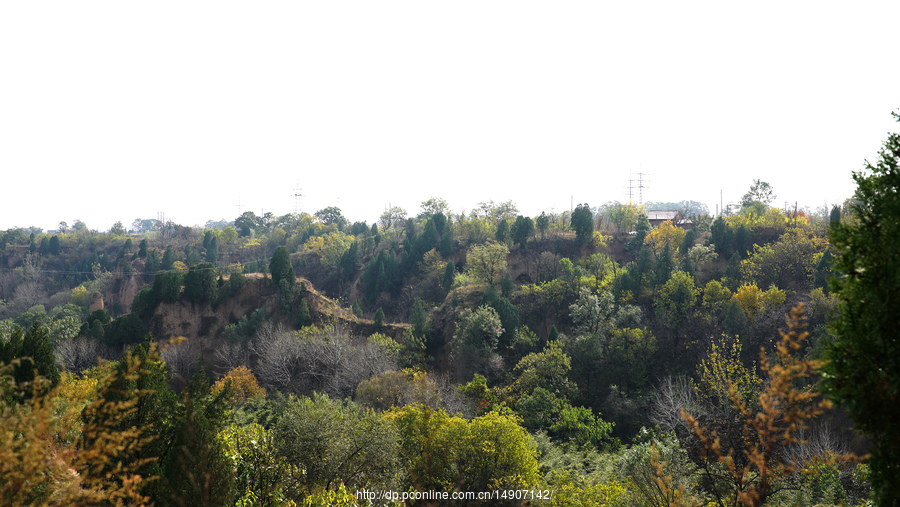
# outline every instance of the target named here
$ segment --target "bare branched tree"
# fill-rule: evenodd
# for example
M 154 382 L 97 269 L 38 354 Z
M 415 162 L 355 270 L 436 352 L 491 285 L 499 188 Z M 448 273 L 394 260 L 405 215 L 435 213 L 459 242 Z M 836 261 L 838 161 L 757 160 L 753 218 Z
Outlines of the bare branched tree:
M 342 329 L 334 327 L 309 328 L 296 332 L 288 332 L 271 327 L 263 326 L 252 344 L 252 350 L 258 357 L 258 362 L 254 370 L 266 387 L 297 394 L 309 394 L 313 392 L 323 392 L 333 397 L 340 398 L 351 396 L 361 381 L 388 370 L 396 369 L 397 361 L 396 354 L 374 343 L 354 345 L 351 336 Z
M 689 378 L 681 376 L 674 378 L 670 376 L 663 379 L 656 390 L 651 408 L 651 421 L 667 432 L 680 428 L 688 429 L 687 423 L 681 415 L 682 410 L 692 413 L 700 413 L 701 403 L 691 383 Z
M 170 368 L 171 373 L 173 378 L 179 378 L 185 380 L 189 380 L 199 367 L 200 357 L 200 353 L 199 348 L 194 340 L 185 340 L 178 342 L 174 342 L 164 347 L 161 352 L 161 356 Z
M 223 343 L 217 347 L 214 355 L 215 359 L 215 372 L 218 377 L 223 377 L 228 372 L 237 367 L 242 366 L 251 367 L 251 353 L 247 345 L 243 343 Z
M 110 349 L 98 341 L 84 337 L 77 337 L 63 340 L 58 343 L 55 352 L 57 364 L 69 372 L 78 374 L 87 369 L 98 365 L 98 359 L 113 359 L 114 355 Z

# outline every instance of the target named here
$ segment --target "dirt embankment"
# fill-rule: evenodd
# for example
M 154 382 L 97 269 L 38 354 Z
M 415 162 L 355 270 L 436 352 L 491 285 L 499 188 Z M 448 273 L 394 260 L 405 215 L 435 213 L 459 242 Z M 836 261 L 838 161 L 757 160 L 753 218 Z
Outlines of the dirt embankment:
M 148 328 L 153 336 L 160 340 L 166 340 L 173 337 L 182 336 L 197 343 L 205 358 L 225 341 L 225 328 L 262 307 L 266 308 L 269 318 L 284 325 L 288 329 L 295 329 L 294 317 L 283 315 L 279 310 L 282 303 L 277 287 L 259 274 L 248 274 L 243 288 L 237 293 L 216 305 L 190 302 L 182 300 L 172 303 L 160 303 L 147 322 Z M 306 290 L 298 295 L 293 304 L 295 308 L 300 304 L 300 298 L 306 299 L 312 321 L 317 325 L 330 324 L 348 329 L 351 335 L 364 338 L 376 331 L 371 320 L 357 318 L 349 311 L 318 292 L 307 279 L 299 278 L 296 285 L 305 284 Z M 409 324 L 386 324 L 382 332 L 399 340 Z

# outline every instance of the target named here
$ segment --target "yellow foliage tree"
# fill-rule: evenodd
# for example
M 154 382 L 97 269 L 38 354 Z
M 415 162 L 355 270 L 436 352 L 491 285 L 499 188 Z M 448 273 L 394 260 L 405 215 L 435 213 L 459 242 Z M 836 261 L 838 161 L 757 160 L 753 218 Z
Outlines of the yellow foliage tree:
M 702 306 L 708 311 L 713 311 L 722 309 L 725 303 L 731 299 L 731 293 L 729 289 L 721 284 L 718 280 L 712 280 L 708 282 L 703 291 Z
M 79 285 L 71 290 L 71 302 L 77 306 L 87 309 L 90 302 L 90 295 L 88 292 L 87 288 L 82 285 Z
M 457 416 L 450 416 L 444 411 L 420 405 L 409 405 L 386 412 L 386 417 L 394 423 L 399 431 L 401 458 L 407 468 L 410 483 L 406 485 L 420 491 L 486 491 L 496 489 L 521 489 L 535 487 L 539 476 L 536 445 L 514 417 L 492 412 L 469 421 Z
M 780 331 L 781 339 L 776 346 L 775 357 L 771 357 L 762 349 L 760 353 L 760 366 L 768 381 L 765 387 L 752 399 L 746 396 L 740 383 L 727 380 L 727 390 L 732 406 L 743 418 L 743 456 L 735 456 L 735 449 L 723 445 L 721 438 L 715 431 L 707 431 L 696 417 L 682 410 L 682 415 L 704 446 L 703 457 L 709 457 L 722 464 L 731 476 L 734 487 L 733 495 L 740 505 L 755 506 L 764 505 L 783 484 L 783 480 L 802 469 L 805 465 L 785 458 L 790 446 L 804 442 L 800 433 L 808 428 L 808 422 L 830 408 L 830 402 L 822 398 L 811 383 L 823 362 L 807 359 L 798 353 L 809 334 L 804 329 L 806 325 L 803 303 L 791 310 L 788 320 L 788 332 Z M 850 454 L 830 457 L 832 461 L 853 461 L 857 458 Z
M 784 291 L 773 286 L 766 291 L 762 291 L 754 284 L 747 284 L 740 287 L 732 297 L 738 304 L 744 312 L 749 321 L 753 321 L 760 312 L 776 309 L 785 303 L 786 295 Z
M 409 404 L 421 404 L 436 408 L 442 405 L 442 397 L 439 385 L 423 371 L 416 369 L 404 369 L 400 371 L 388 371 L 361 382 L 356 390 L 356 396 L 354 401 L 367 407 L 379 410 L 387 410 Z
M 686 233 L 685 229 L 675 226 L 669 219 L 649 232 L 645 238 L 644 244 L 650 246 L 655 253 L 659 254 L 663 249 L 666 244 L 669 244 L 671 250 L 675 251 L 682 241 Z
M 725 409 L 729 409 L 732 387 L 739 396 L 743 403 L 757 396 L 761 385 L 761 380 L 754 371 L 746 367 L 741 360 L 741 353 L 742 347 L 740 341 L 723 335 L 720 340 L 711 340 L 710 349 L 706 357 L 701 360 L 697 367 L 698 380 L 695 385 L 695 391 L 711 406 L 717 406 Z
M 49 388 L 49 381 L 41 377 L 27 385 L 13 385 L 10 365 L 0 368 L 0 392 L 5 395 L 14 389 L 28 389 L 33 394 L 22 404 L 0 403 L 0 502 L 4 505 L 147 505 L 150 499 L 139 492 L 148 478 L 142 477 L 136 472 L 149 460 L 133 459 L 152 439 L 146 435 L 146 428 L 122 427 L 125 420 L 135 412 L 139 399 L 150 392 L 142 390 L 131 392 L 132 396 L 123 401 L 112 401 L 120 394 L 117 387 L 121 382 L 135 379 L 144 373 L 144 365 L 141 359 L 128 353 L 123 357 L 124 371 L 103 370 L 96 380 L 75 380 L 68 376 L 54 388 Z M 158 354 L 153 350 L 148 360 L 159 360 Z
M 822 238 L 811 237 L 808 233 L 798 230 L 793 230 L 782 235 L 777 241 L 764 245 L 755 245 L 749 257 L 741 262 L 741 274 L 744 279 L 765 286 L 775 285 L 784 288 L 796 286 L 805 287 L 812 283 L 816 265 L 827 246 L 827 241 Z
M 753 207 L 743 209 L 739 214 L 729 216 L 724 220 L 735 230 L 743 226 L 751 232 L 757 229 L 762 228 L 770 229 L 779 234 L 783 233 L 787 229 L 788 219 L 780 209 L 774 208 L 768 208 L 761 214 L 757 213 L 757 210 Z
M 212 386 L 211 391 L 213 395 L 217 395 L 226 389 L 230 382 L 231 394 L 228 401 L 233 405 L 239 405 L 250 399 L 263 397 L 267 394 L 265 388 L 261 387 L 250 369 L 242 365 L 232 369 Z

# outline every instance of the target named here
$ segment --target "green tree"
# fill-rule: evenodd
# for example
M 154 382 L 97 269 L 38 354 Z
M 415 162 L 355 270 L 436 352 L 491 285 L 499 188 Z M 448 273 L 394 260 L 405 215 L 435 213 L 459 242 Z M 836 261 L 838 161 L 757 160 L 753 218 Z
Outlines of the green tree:
M 423 405 L 409 405 L 391 410 L 387 415 L 399 430 L 401 462 L 407 471 L 404 489 L 413 488 L 420 491 L 486 491 L 497 488 L 501 489 L 528 488 L 537 484 L 538 476 L 537 448 L 530 436 L 512 417 L 492 412 L 469 421 Z
M 394 206 L 386 210 L 381 214 L 379 219 L 380 227 L 383 230 L 402 227 L 406 223 L 407 213 L 403 208 Z
M 234 494 L 232 462 L 218 438 L 218 433 L 226 427 L 229 415 L 228 405 L 229 389 L 222 390 L 215 394 L 211 394 L 209 381 L 202 367 L 192 378 L 183 392 L 170 437 L 170 449 L 162 457 L 162 482 L 157 501 L 158 505 L 171 502 L 176 505 L 226 505 L 232 501 Z
M 103 335 L 103 341 L 107 344 L 114 347 L 120 347 L 123 345 L 138 343 L 147 336 L 148 330 L 146 326 L 136 313 L 130 313 L 126 315 L 118 317 L 105 328 Z
M 416 297 L 413 307 L 410 319 L 410 323 L 413 327 L 413 332 L 416 337 L 425 337 L 427 332 L 428 319 L 428 315 L 421 300 Z
M 237 505 L 250 504 L 253 498 L 262 505 L 283 505 L 288 503 L 288 498 L 294 491 L 295 482 L 303 481 L 302 467 L 292 466 L 277 452 L 276 440 L 272 431 L 256 423 L 245 425 L 232 423 L 219 433 L 219 438 L 224 447 L 224 451 L 231 459 L 234 464 L 234 479 L 237 495 L 241 499 Z
M 126 445 L 120 446 L 120 455 L 114 460 L 104 460 L 94 465 L 94 472 L 101 476 L 106 474 L 115 475 L 118 469 L 135 468 L 141 476 L 148 479 L 161 477 L 163 462 L 172 445 L 172 439 L 177 430 L 176 421 L 179 404 L 177 395 L 167 387 L 171 379 L 169 368 L 160 357 L 155 342 L 150 337 L 125 353 L 122 359 L 110 365 L 113 373 L 109 378 L 103 403 L 94 403 L 82 412 L 81 417 L 86 426 L 104 428 L 105 420 L 121 406 L 131 409 L 117 420 L 116 431 L 124 431 L 136 428 L 143 429 L 144 443 L 139 449 Z M 102 431 L 85 432 L 76 443 L 79 449 L 89 448 L 110 438 L 110 434 Z M 163 500 L 165 486 L 159 479 L 145 485 L 144 492 L 151 495 L 156 501 Z
M 178 271 L 171 271 L 169 272 L 162 272 L 157 274 L 154 279 L 152 290 L 155 296 L 155 300 L 154 304 L 161 301 L 171 303 L 180 299 L 184 275 Z
M 612 224 L 617 233 L 623 233 L 635 230 L 638 224 L 639 217 L 645 214 L 644 207 L 632 202 L 624 204 L 616 202 L 615 204 L 605 206 L 604 215 L 608 223 Z
M 53 235 L 49 240 L 49 253 L 53 255 L 58 255 L 60 252 L 60 241 L 58 235 Z
M 515 287 L 514 283 L 509 273 L 506 273 L 501 284 L 501 293 L 502 297 L 506 298 L 510 297 Z
M 438 243 L 438 251 L 445 257 L 449 257 L 453 252 L 453 226 L 448 222 L 444 225 L 441 237 Z
M 419 219 L 424 219 L 438 214 L 445 215 L 450 212 L 450 207 L 448 203 L 445 199 L 437 197 L 432 197 L 427 200 L 422 202 L 420 206 L 420 213 L 418 216 Z M 442 228 L 438 228 L 439 232 Z
M 544 211 L 535 219 L 535 224 L 536 228 L 540 231 L 541 235 L 541 239 L 544 239 L 545 234 L 549 227 L 550 223 L 550 218 Z
M 834 261 L 830 248 L 825 250 L 815 268 L 813 283 L 814 287 L 823 289 L 824 293 L 827 295 L 829 290 L 827 281 L 833 274 L 832 266 Z
M 148 255 L 148 247 L 149 245 L 147 240 L 143 238 L 139 244 L 139 248 L 138 257 L 142 259 L 147 257 Z
M 657 256 L 655 264 L 655 281 L 657 285 L 664 285 L 671 277 L 671 275 L 675 268 L 669 243 L 668 242 L 663 245 L 661 253 Z
M 456 272 L 455 266 L 453 262 L 449 261 L 446 265 L 441 283 L 441 287 L 446 291 L 448 291 L 452 288 L 453 282 Z
M 900 133 L 891 133 L 885 142 L 876 162 L 853 174 L 856 183 L 855 202 L 851 206 L 855 220 L 832 223 L 830 234 L 835 253 L 834 270 L 842 274 L 832 283 L 832 291 L 843 301 L 831 328 L 838 338 L 828 346 L 826 356 L 829 361 L 824 368 L 823 387 L 828 396 L 849 413 L 855 422 L 855 429 L 872 437 L 871 478 L 877 504 L 894 505 L 900 503 L 900 380 L 900 343 L 897 339 L 900 313 L 900 299 L 897 294 L 900 266 L 896 261 L 900 243 L 900 158 Z M 900 113 L 892 113 L 899 122 Z
M 696 241 L 696 229 L 692 228 L 687 230 L 678 248 L 679 254 L 683 256 L 687 256 L 689 252 L 694 245 Z
M 333 207 L 327 207 L 318 211 L 314 214 L 319 220 L 321 222 L 326 225 L 336 225 L 340 231 L 348 223 L 347 219 L 343 217 L 340 208 L 332 206 Z
M 185 261 L 188 266 L 192 266 L 199 263 L 199 253 L 189 244 L 184 246 Z
M 740 254 L 742 258 L 746 258 L 752 246 L 752 242 L 750 232 L 745 225 L 742 224 L 737 230 L 734 235 L 734 239 L 736 252 Z
M 306 469 L 302 480 L 308 493 L 320 488 L 335 489 L 341 484 L 354 488 L 385 486 L 396 471 L 397 441 L 397 428 L 378 413 L 363 410 L 350 401 L 331 400 L 325 394 L 315 394 L 310 398 L 292 399 L 273 431 L 275 443 L 278 453 L 288 464 Z
M 245 212 L 239 217 L 234 220 L 234 225 L 240 236 L 243 237 L 250 236 L 252 231 L 256 229 L 260 226 L 259 218 L 251 211 Z
M 456 331 L 451 343 L 451 360 L 459 366 L 471 366 L 477 370 L 483 369 L 494 360 L 492 356 L 496 349 L 503 331 L 501 320 L 496 310 L 490 306 L 484 305 L 475 310 L 466 309 L 460 314 L 456 327 Z
M 218 242 L 217 236 L 212 236 L 206 248 L 205 258 L 207 262 L 215 264 L 218 260 L 219 253 Z
M 577 241 L 580 246 L 588 243 L 592 240 L 593 230 L 593 215 L 588 204 L 584 204 L 579 204 L 571 214 L 571 227 L 575 232 Z
M 571 367 L 571 359 L 564 351 L 559 341 L 549 341 L 543 351 L 536 353 L 531 353 L 522 358 L 515 367 L 518 377 L 512 386 L 514 391 L 523 394 L 528 394 L 539 388 L 544 388 L 549 392 L 557 394 L 565 399 L 575 394 L 575 387 L 568 378 Z
M 384 326 L 384 313 L 383 308 L 379 307 L 374 314 L 373 325 L 376 331 L 382 330 Z
M 756 245 L 748 258 L 741 263 L 741 272 L 743 280 L 755 282 L 759 287 L 768 287 L 774 284 L 781 289 L 807 288 L 813 283 L 818 254 L 822 253 L 827 248 L 827 242 L 823 239 L 813 237 L 799 229 L 793 229 L 780 237 L 775 242 L 762 246 Z
M 812 387 L 823 362 L 812 360 L 799 353 L 809 335 L 804 329 L 806 325 L 802 302 L 791 311 L 788 321 L 788 332 L 780 331 L 781 339 L 775 345 L 773 355 L 761 350 L 759 368 L 767 381 L 757 378 L 754 369 L 745 369 L 739 362 L 740 349 L 736 341 L 731 351 L 718 354 L 715 347 L 700 367 L 700 393 L 715 398 L 717 403 L 728 407 L 733 423 L 726 425 L 717 420 L 681 409 L 681 413 L 693 434 L 686 447 L 700 447 L 698 454 L 706 464 L 701 464 L 704 476 L 703 481 L 721 505 L 726 498 L 730 503 L 750 506 L 769 505 L 775 495 L 800 474 L 803 464 L 796 459 L 786 459 L 789 450 L 803 443 L 803 435 L 810 427 L 810 422 L 832 406 Z M 847 461 L 853 457 L 842 454 L 831 453 L 819 459 L 833 464 Z M 895 505 L 897 497 L 881 496 L 877 499 L 883 505 Z M 890 490 L 897 491 L 896 483 L 890 483 Z
M 312 321 L 310 313 L 309 306 L 307 302 L 306 297 L 302 296 L 301 297 L 298 310 L 297 321 L 298 327 L 303 327 L 311 325 Z
M 678 329 L 685 320 L 688 319 L 695 305 L 699 291 L 696 287 L 693 279 L 689 274 L 682 271 L 676 271 L 660 290 L 658 297 L 658 304 L 664 308 L 669 321 L 673 328 Z
M 352 280 L 358 269 L 357 264 L 360 256 L 359 249 L 359 242 L 354 240 L 340 258 L 341 275 L 344 280 Z
M 51 386 L 56 386 L 60 380 L 60 374 L 56 366 L 56 362 L 48 328 L 36 321 L 28 329 L 23 335 L 22 329 L 15 325 L 10 336 L 0 336 L 0 363 L 9 364 L 17 358 L 20 362 L 13 367 L 13 378 L 17 385 L 24 387 L 25 382 L 33 382 L 36 378 L 34 373 L 50 381 Z
M 163 255 L 161 262 L 161 270 L 169 270 L 173 269 L 174 263 L 176 260 L 175 254 L 172 245 L 167 245 L 166 249 Z
M 743 207 L 751 206 L 755 202 L 761 203 L 767 206 L 774 201 L 776 197 L 770 184 L 766 182 L 756 179 L 751 186 L 749 190 L 742 198 L 741 202 Z
M 214 301 L 217 287 L 214 264 L 208 263 L 201 263 L 191 267 L 188 272 L 184 277 L 184 299 L 189 301 L 201 303 Z
M 841 208 L 838 206 L 833 206 L 830 213 L 829 218 L 829 224 L 838 225 L 841 221 Z
M 125 230 L 121 221 L 116 221 L 112 227 L 109 231 L 110 234 L 116 236 L 120 236 L 125 234 Z
M 148 252 L 144 272 L 148 274 L 153 274 L 159 270 L 161 262 L 155 249 Z
M 510 229 L 509 224 L 506 220 L 501 220 L 497 225 L 495 236 L 497 242 L 502 244 L 506 244 L 509 238 L 510 233 Z
M 483 283 L 492 286 L 500 282 L 506 271 L 507 261 L 509 250 L 505 245 L 491 242 L 481 245 L 473 245 L 467 253 L 466 258 L 467 272 Z
M 731 227 L 726 221 L 722 215 L 719 215 L 710 227 L 710 235 L 709 242 L 714 245 L 717 253 L 724 257 L 728 257 L 732 255 L 733 249 L 733 231 Z
M 734 252 L 729 259 L 729 263 L 724 273 L 723 281 L 729 288 L 733 290 L 737 288 L 742 280 L 741 270 L 741 258 L 739 252 Z
M 531 218 L 519 215 L 513 225 L 512 230 L 512 238 L 513 242 L 519 245 L 521 249 L 525 249 L 528 238 L 534 233 L 535 226 Z
M 293 267 L 291 263 L 290 254 L 285 246 L 278 246 L 274 252 L 269 265 L 269 271 L 272 277 L 272 281 L 278 286 L 282 280 L 286 280 L 292 285 L 295 281 L 295 277 Z
M 727 305 L 723 316 L 722 325 L 726 333 L 736 336 L 743 334 L 747 323 L 747 318 L 745 313 L 736 299 L 732 299 Z

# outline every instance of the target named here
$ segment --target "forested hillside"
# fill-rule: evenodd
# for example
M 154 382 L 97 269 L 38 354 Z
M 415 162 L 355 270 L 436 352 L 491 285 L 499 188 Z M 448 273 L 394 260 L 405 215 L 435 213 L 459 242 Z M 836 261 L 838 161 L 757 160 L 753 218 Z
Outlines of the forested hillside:
M 859 403 L 878 404 L 846 386 L 862 367 L 849 365 L 854 354 L 878 355 L 878 345 L 853 353 L 846 341 L 857 332 L 846 297 L 868 298 L 861 274 L 877 268 L 849 260 L 869 258 L 852 231 L 896 227 L 898 146 L 892 136 L 878 164 L 858 176 L 860 194 L 840 206 L 807 211 L 774 207 L 776 188 L 752 180 L 739 208 L 713 217 L 694 201 L 641 206 L 635 203 L 580 204 L 569 212 L 522 216 L 513 202 L 487 202 L 463 216 L 438 196 L 425 200 L 413 215 L 400 208 L 387 209 L 376 223 L 348 222 L 337 207 L 278 217 L 251 213 L 197 227 L 140 219 L 100 232 L 61 223 L 58 231 L 11 229 L 0 233 L 0 358 L 4 365 L 0 493 L 4 504 L 93 504 L 103 498 L 160 505 L 299 505 L 432 504 L 432 500 L 372 497 L 360 492 L 497 492 L 493 500 L 439 501 L 451 505 L 736 505 L 859 505 L 893 498 L 897 436 L 884 437 L 882 426 L 867 426 Z M 896 398 L 896 367 L 889 363 L 882 400 Z M 829 390 L 840 406 L 832 406 L 816 390 L 824 367 Z M 896 267 L 882 267 L 879 276 L 896 284 Z M 659 211 L 677 211 L 670 220 L 655 219 Z M 891 260 L 897 252 L 885 247 L 879 254 Z

